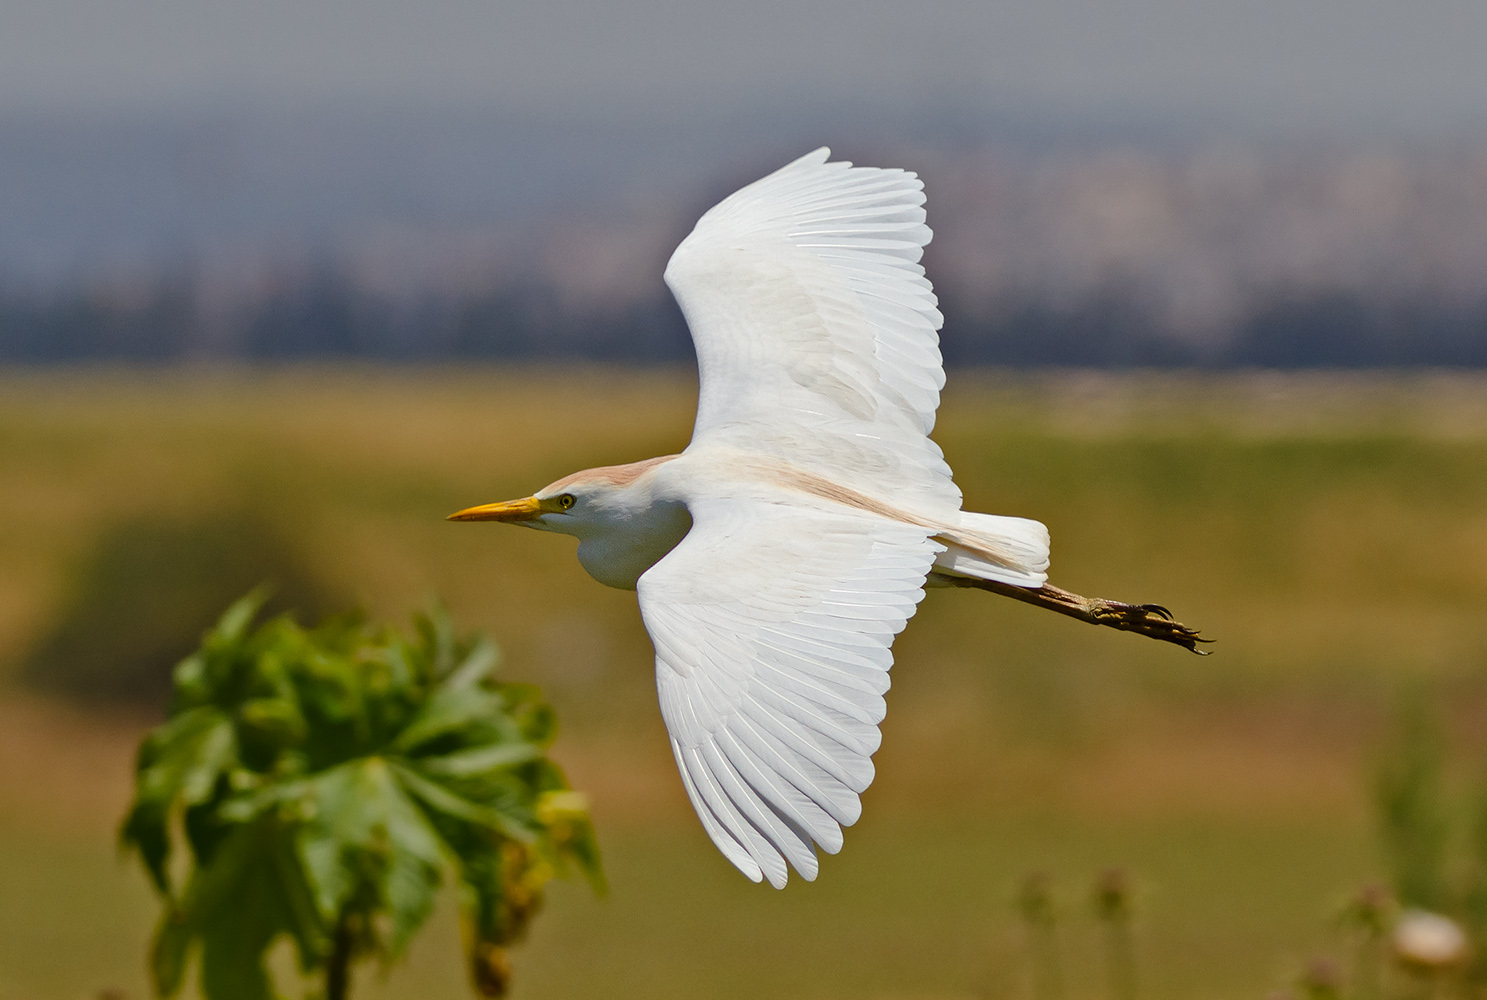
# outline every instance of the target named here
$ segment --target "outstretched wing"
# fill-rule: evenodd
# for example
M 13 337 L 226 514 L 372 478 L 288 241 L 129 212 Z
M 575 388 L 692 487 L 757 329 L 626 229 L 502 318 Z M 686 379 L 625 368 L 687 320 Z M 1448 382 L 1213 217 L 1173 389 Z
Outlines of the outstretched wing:
M 707 212 L 673 254 L 664 275 L 685 315 L 695 342 L 700 374 L 700 397 L 692 445 L 718 445 L 771 455 L 872 497 L 911 501 L 927 513 L 958 511 L 961 498 L 939 448 L 930 439 L 944 377 L 936 330 L 943 324 L 935 296 L 919 261 L 932 233 L 925 223 L 923 184 L 914 173 L 831 162 L 824 147 L 743 188 Z
M 786 884 L 786 860 L 808 881 L 817 875 L 816 844 L 833 854 L 842 846 L 841 826 L 853 824 L 860 814 L 859 794 L 870 785 L 892 660 L 890 646 L 922 599 L 924 578 L 941 546 L 921 529 L 841 508 L 794 506 L 783 498 L 778 504 L 748 499 L 707 500 L 689 505 L 694 525 L 682 542 L 641 577 L 637 587 L 642 618 L 655 646 L 661 708 L 686 790 L 708 834 L 729 860 L 755 882 L 765 877 L 777 888 Z

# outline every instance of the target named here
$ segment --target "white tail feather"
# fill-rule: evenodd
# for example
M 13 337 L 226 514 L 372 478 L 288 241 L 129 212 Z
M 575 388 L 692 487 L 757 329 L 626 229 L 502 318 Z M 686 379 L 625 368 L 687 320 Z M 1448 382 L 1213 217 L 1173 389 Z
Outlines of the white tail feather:
M 1037 520 L 962 511 L 960 528 L 940 532 L 935 537 L 947 547 L 935 560 L 934 570 L 942 574 L 990 580 L 1022 587 L 1041 587 L 1046 583 L 1050 561 L 1050 537 L 1047 527 Z

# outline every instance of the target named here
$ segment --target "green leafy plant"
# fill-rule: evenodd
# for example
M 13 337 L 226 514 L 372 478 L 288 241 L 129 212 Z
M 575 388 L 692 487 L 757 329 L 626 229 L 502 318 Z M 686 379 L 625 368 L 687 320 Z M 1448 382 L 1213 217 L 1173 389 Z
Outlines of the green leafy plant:
M 120 831 L 123 845 L 137 851 L 166 904 L 150 956 L 155 987 L 162 997 L 178 993 L 193 955 L 199 951 L 201 990 L 209 1000 L 266 1000 L 277 995 L 264 959 L 270 947 L 291 940 L 302 973 L 321 976 L 325 1000 L 344 1000 L 356 959 L 395 959 L 428 916 L 442 881 L 458 883 L 473 985 L 484 996 L 504 995 L 511 973 L 505 949 L 521 937 L 551 876 L 582 873 L 602 892 L 601 865 L 585 802 L 546 754 L 555 730 L 554 714 L 533 686 L 493 681 L 497 652 L 486 639 L 458 640 L 442 610 L 417 617 L 412 637 L 347 616 L 307 629 L 285 615 L 254 626 L 263 598 L 256 593 L 231 606 L 196 652 L 177 666 L 168 720 L 145 737 L 138 757 L 136 797 Z M 189 848 L 185 862 L 171 855 L 180 840 Z

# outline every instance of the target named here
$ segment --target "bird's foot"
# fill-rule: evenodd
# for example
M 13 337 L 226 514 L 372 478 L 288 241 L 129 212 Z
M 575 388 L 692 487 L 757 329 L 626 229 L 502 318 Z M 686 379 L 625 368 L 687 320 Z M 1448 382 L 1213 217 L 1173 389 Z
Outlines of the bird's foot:
M 1155 604 L 1132 604 L 1102 599 L 1086 599 L 1089 621 L 1124 631 L 1130 631 L 1153 638 L 1174 643 L 1200 655 L 1206 655 L 1209 651 L 1198 648 L 1198 643 L 1209 643 L 1214 640 L 1200 637 L 1198 631 L 1177 621 L 1166 607 Z

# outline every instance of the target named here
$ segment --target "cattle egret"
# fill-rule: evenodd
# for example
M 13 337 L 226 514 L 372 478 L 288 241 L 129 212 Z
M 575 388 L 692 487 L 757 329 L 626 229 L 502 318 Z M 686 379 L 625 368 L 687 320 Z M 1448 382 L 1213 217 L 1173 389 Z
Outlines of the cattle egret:
M 1067 615 L 1196 649 L 1199 637 L 1160 607 L 1084 598 L 1048 585 L 1049 534 L 1037 520 L 962 511 L 962 498 L 940 449 L 930 438 L 944 378 L 937 334 L 943 318 L 919 260 L 929 239 L 922 183 L 914 173 L 831 162 L 823 147 L 738 191 L 704 214 L 664 271 L 694 337 L 700 377 L 698 410 L 691 442 L 681 454 L 573 473 L 522 499 L 473 507 L 450 516 L 458 521 L 503 521 L 578 537 L 578 561 L 600 584 L 637 591 L 641 616 L 654 645 L 660 705 L 685 790 L 713 843 L 750 879 L 784 887 L 788 864 L 809 881 L 818 873 L 817 847 L 836 853 L 873 777 L 893 642 L 930 586 L 976 587 L 1020 599 Z

